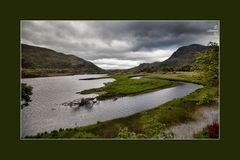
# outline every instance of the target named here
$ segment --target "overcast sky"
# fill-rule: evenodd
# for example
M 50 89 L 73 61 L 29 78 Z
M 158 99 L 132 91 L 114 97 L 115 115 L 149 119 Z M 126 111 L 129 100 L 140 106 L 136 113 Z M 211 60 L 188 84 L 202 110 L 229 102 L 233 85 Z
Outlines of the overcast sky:
M 179 47 L 192 44 L 199 44 L 206 45 L 211 41 L 219 43 L 219 21 L 21 21 L 21 43 L 49 48 L 59 52 L 75 55 L 92 62 L 98 66 L 105 69 L 127 69 L 138 65 L 141 63 L 149 63 L 157 61 L 162 61 L 166 59 Z

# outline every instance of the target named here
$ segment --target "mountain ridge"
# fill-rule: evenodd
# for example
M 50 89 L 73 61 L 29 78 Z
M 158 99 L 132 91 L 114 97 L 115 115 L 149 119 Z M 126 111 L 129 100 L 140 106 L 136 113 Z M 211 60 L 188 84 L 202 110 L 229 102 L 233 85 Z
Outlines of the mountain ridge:
M 136 67 L 129 69 L 129 71 L 138 72 L 142 72 L 147 71 L 152 72 L 157 70 L 161 70 L 161 66 L 162 68 L 167 67 L 182 67 L 189 66 L 193 65 L 193 64 L 195 60 L 195 56 L 197 53 L 201 53 L 205 52 L 208 48 L 208 46 L 206 46 L 198 44 L 190 44 L 192 45 L 183 46 L 178 48 L 169 58 L 162 62 L 144 63 L 143 63 Z
M 104 70 L 98 67 L 94 64 L 93 63 L 76 56 L 75 55 L 67 54 L 55 51 L 54 50 L 42 47 L 34 46 L 26 44 L 21 44 L 21 51 L 22 55 L 21 59 L 22 65 L 21 63 L 22 69 L 22 77 L 43 77 L 47 76 L 51 74 L 75 74 L 96 73 L 101 73 L 105 72 Z

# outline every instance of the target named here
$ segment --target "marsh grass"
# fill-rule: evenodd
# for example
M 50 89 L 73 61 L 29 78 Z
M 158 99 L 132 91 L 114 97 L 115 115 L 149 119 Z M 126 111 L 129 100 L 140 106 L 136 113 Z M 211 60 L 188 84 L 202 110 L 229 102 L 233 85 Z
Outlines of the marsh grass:
M 104 93 L 97 97 L 98 100 L 102 100 L 117 97 L 125 96 L 130 95 L 134 95 L 149 92 L 154 90 L 161 89 L 177 85 L 177 83 L 172 81 L 162 79 L 158 78 L 152 78 L 151 76 L 140 78 L 142 79 L 131 79 L 131 77 L 142 76 L 144 75 L 138 75 L 120 74 L 115 75 L 110 76 L 116 80 L 113 82 L 107 83 L 104 87 L 85 90 L 79 93 L 83 94 L 100 93 Z

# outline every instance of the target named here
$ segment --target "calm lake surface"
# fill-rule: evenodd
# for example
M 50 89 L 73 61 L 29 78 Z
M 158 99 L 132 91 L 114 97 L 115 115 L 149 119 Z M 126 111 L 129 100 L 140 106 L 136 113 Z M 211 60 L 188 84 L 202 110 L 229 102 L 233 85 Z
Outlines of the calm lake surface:
M 184 96 L 192 92 L 197 89 L 203 86 L 189 83 L 182 83 L 182 85 L 153 92 L 140 95 L 124 97 L 112 100 L 99 101 L 91 106 L 86 107 L 74 108 L 62 105 L 62 103 L 68 102 L 85 97 L 96 97 L 96 94 L 85 95 L 77 94 L 75 93 L 84 90 L 104 86 L 104 84 L 115 80 L 110 78 L 105 79 L 87 80 L 78 80 L 80 79 L 107 76 L 103 74 L 93 74 L 91 75 L 85 75 L 65 76 L 57 77 L 35 78 L 22 79 L 23 82 L 33 86 L 33 90 L 32 101 L 29 106 L 22 109 L 21 112 L 21 137 L 29 135 L 35 135 L 40 132 L 50 131 L 61 128 L 71 128 L 79 126 L 83 126 L 96 123 L 98 121 L 104 121 L 117 118 L 128 116 L 133 114 L 139 112 L 153 108 L 170 100 Z

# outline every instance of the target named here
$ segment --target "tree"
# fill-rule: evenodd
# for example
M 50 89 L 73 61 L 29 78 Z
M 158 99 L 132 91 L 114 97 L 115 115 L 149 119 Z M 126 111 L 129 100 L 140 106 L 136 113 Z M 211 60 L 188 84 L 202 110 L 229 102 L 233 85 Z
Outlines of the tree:
M 219 75 L 219 47 L 217 43 L 211 42 L 209 43 L 209 47 L 206 52 L 202 53 L 198 53 L 196 56 L 196 62 L 195 60 L 194 70 L 198 72 L 199 74 L 199 78 L 201 79 L 202 83 L 209 86 L 213 86 L 218 85 Z
M 32 95 L 32 86 L 28 85 L 25 83 L 21 83 L 21 108 L 22 108 L 29 105 L 29 102 L 31 102 L 31 98 L 30 95 Z

